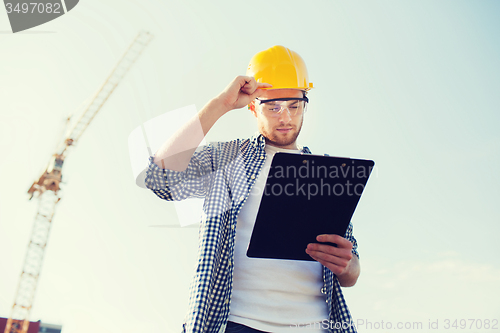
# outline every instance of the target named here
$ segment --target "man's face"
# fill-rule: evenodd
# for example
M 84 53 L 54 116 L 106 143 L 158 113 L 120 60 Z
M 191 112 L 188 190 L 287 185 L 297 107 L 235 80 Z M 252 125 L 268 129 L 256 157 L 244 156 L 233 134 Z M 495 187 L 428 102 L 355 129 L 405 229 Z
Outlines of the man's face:
M 252 111 L 253 115 L 257 118 L 257 122 L 260 133 L 265 137 L 267 144 L 280 148 L 291 149 L 297 149 L 296 141 L 301 129 L 303 121 L 303 113 L 291 116 L 287 110 L 283 110 L 279 116 L 280 117 L 269 117 L 261 112 L 263 105 L 256 101 L 253 102 L 254 107 Z M 300 90 L 294 89 L 279 89 L 275 90 L 265 90 L 264 95 L 259 98 L 260 100 L 279 98 L 302 98 L 304 93 Z

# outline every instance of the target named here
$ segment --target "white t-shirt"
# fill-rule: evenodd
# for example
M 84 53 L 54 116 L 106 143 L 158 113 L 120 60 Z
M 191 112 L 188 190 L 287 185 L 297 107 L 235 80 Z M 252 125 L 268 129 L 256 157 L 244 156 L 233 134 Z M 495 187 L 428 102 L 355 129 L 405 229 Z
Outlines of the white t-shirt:
M 253 186 L 249 196 L 237 218 L 236 236 L 235 240 L 233 290 L 230 308 L 229 321 L 239 323 L 260 330 L 270 332 L 321 332 L 321 322 L 328 320 L 328 313 L 326 296 L 320 292 L 323 286 L 322 265 L 318 262 L 287 260 L 248 258 L 246 253 L 272 160 L 275 153 L 279 151 L 291 153 L 298 153 L 302 151 L 285 149 L 265 145 L 266 161 Z M 277 207 L 277 209 L 291 209 L 291 207 Z M 295 326 L 300 323 L 300 327 Z

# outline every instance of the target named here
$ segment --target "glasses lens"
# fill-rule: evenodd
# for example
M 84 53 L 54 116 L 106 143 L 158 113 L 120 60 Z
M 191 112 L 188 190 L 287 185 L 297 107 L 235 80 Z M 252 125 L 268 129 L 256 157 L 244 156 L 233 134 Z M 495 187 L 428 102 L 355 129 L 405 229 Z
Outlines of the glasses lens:
M 288 101 L 275 101 L 267 102 L 263 101 L 262 104 L 263 111 L 267 116 L 274 117 L 280 117 L 281 113 L 287 110 L 291 116 L 299 115 L 303 113 L 305 108 L 306 102 L 302 100 L 290 100 Z

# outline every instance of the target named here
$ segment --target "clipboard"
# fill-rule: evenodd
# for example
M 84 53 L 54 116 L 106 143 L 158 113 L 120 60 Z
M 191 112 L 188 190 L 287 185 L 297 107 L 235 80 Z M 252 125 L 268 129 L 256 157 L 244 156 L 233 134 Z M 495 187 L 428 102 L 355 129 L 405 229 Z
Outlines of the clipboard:
M 308 243 L 317 243 L 316 236 L 322 234 L 335 234 L 344 236 L 350 221 L 365 187 L 374 165 L 374 161 L 368 160 L 307 154 L 296 154 L 277 152 L 274 156 L 271 165 L 256 220 L 247 251 L 247 256 L 253 258 L 263 258 L 314 261 L 305 251 Z

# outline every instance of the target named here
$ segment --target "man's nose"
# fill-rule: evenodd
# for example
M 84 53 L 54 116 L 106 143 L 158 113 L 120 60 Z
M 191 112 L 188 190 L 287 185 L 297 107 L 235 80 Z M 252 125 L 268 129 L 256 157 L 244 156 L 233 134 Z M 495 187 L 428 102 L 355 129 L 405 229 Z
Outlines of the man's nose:
M 287 123 L 291 121 L 292 119 L 289 109 L 287 107 L 283 107 L 280 113 L 279 120 L 282 123 Z

